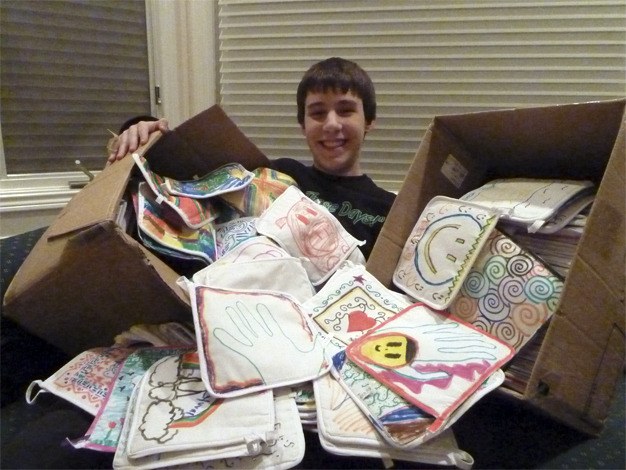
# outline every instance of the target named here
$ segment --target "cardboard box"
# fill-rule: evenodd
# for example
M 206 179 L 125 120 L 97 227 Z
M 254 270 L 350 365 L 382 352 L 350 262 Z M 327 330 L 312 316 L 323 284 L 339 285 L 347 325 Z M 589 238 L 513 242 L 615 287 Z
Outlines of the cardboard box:
M 594 435 L 601 431 L 616 390 L 616 385 L 624 370 L 625 292 L 625 207 L 626 201 L 624 119 L 626 99 L 536 108 L 507 110 L 435 117 L 418 149 L 414 160 L 368 261 L 367 269 L 388 286 L 392 286 L 392 275 L 406 240 L 426 204 L 437 194 L 457 198 L 492 179 L 511 177 L 590 179 L 600 186 L 567 280 L 557 310 L 550 323 L 525 392 L 521 394 L 502 388 L 503 392 L 583 432 Z
M 71 354 L 76 354 L 88 348 L 111 345 L 115 336 L 135 324 L 171 321 L 192 321 L 192 313 L 186 296 L 175 283 L 179 275 L 140 243 L 120 228 L 116 221 L 119 206 L 132 174 L 139 174 L 132 158 L 128 156 L 121 161 L 107 167 L 72 199 L 34 247 L 12 281 L 5 295 L 3 313 L 32 333 Z M 162 136 L 158 132 L 137 152 L 145 155 L 155 172 L 178 179 L 191 179 L 195 176 L 201 176 L 228 162 L 237 161 L 250 170 L 268 164 L 267 158 L 243 134 L 218 106 L 214 106 L 194 117 Z

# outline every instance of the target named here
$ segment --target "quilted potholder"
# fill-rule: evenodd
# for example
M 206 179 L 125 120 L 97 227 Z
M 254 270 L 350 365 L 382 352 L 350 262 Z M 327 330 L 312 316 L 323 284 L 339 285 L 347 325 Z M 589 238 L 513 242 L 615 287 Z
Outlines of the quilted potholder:
M 181 221 L 187 226 L 191 228 L 199 228 L 214 220 L 220 214 L 209 200 L 201 200 L 184 195 L 175 195 L 168 192 L 167 185 L 167 179 L 160 176 L 150 170 L 149 164 L 145 158 L 133 152 L 132 156 L 136 164 L 140 169 L 147 183 L 151 189 L 154 195 L 155 203 L 159 205 L 164 203 L 169 210 L 161 209 L 172 224 L 179 225 Z M 176 217 L 171 217 L 170 212 L 176 213 Z
M 340 269 L 333 274 L 322 288 L 311 298 L 302 305 L 311 314 L 312 318 L 321 329 L 345 345 L 410 305 L 409 302 L 383 285 L 361 265 L 356 265 L 346 262 Z
M 111 386 L 126 357 L 133 352 L 134 348 L 112 347 L 100 347 L 87 350 L 79 354 L 45 380 L 36 380 L 31 383 L 26 391 L 26 402 L 32 404 L 41 393 L 49 392 L 74 404 L 92 415 L 96 415 L 104 402 Z M 32 394 L 36 387 L 40 388 L 34 396 Z
M 159 206 L 149 199 L 140 183 L 138 195 L 138 212 L 137 221 L 139 229 L 148 237 L 170 249 L 190 254 L 195 257 L 202 257 L 208 264 L 216 259 L 215 237 L 212 225 L 195 229 L 184 226 L 178 227 L 171 225 L 164 218 L 160 211 Z
M 292 296 L 299 302 L 306 302 L 316 293 L 299 258 L 290 257 L 284 258 L 274 258 L 245 261 L 229 264 L 214 264 L 210 265 L 194 275 L 193 279 L 196 284 L 229 289 L 254 289 L 286 293 Z
M 117 470 L 145 470 L 159 468 L 172 468 L 185 465 L 200 466 L 205 462 L 212 462 L 221 459 L 237 457 L 244 455 L 255 455 L 263 451 L 264 447 L 259 436 L 253 436 L 248 442 L 243 438 L 241 443 L 218 447 L 203 447 L 196 449 L 164 452 L 151 454 L 141 457 L 133 457 L 128 454 L 128 445 L 133 429 L 131 424 L 136 418 L 139 411 L 138 402 L 140 387 L 135 387 L 132 394 L 128 405 L 123 427 L 113 461 L 113 468 Z M 267 437 L 272 438 L 273 434 Z M 272 394 L 268 390 L 267 394 Z
M 502 179 L 495 179 L 480 187 L 463 195 L 460 200 L 469 201 L 501 211 L 502 220 L 509 221 L 527 226 L 529 232 L 535 232 L 550 220 L 564 204 L 576 197 L 585 196 L 593 191 L 593 182 L 584 180 L 540 179 L 523 178 L 506 178 Z
M 365 415 L 335 378 L 328 374 L 313 382 L 317 400 L 318 414 L 318 428 L 321 445 L 329 452 L 337 455 L 379 458 L 386 460 L 398 460 L 423 463 L 431 465 L 447 465 L 469 470 L 474 462 L 470 454 L 458 448 L 452 429 L 447 429 L 435 437 L 412 449 L 406 450 L 391 445 L 383 439 L 375 426 Z M 386 466 L 390 468 L 392 463 L 388 462 Z
M 135 413 L 131 422 L 126 450 L 129 458 L 138 458 L 155 454 L 206 449 L 211 449 L 211 457 L 216 458 L 220 452 L 228 452 L 228 446 L 240 446 L 257 440 L 259 446 L 268 440 L 273 440 L 274 422 L 274 409 L 273 396 L 270 391 L 227 400 L 214 398 L 208 394 L 200 376 L 197 354 L 193 352 L 175 356 L 171 356 L 158 361 L 149 368 L 139 383 Z
M 272 204 L 261 216 L 257 222 L 257 231 L 275 241 L 293 256 L 301 258 L 313 284 L 318 285 L 325 281 L 356 248 L 364 243 L 357 240 L 344 229 L 336 218 L 325 208 L 321 205 L 316 203 L 305 195 L 296 186 L 289 186 Z
M 305 451 L 305 443 L 303 430 L 298 419 L 298 414 L 293 397 L 283 389 L 274 389 L 275 413 L 276 417 L 275 434 L 275 441 L 272 446 L 265 447 L 261 453 L 255 456 L 247 456 L 210 461 L 210 469 L 256 469 L 283 470 L 294 467 L 302 461 Z
M 215 225 L 216 253 L 216 257 L 220 258 L 239 244 L 248 239 L 257 236 L 256 225 L 257 218 L 253 217 L 241 217 L 230 221 Z
M 262 167 L 253 171 L 254 176 L 250 184 L 238 191 L 222 194 L 221 198 L 245 216 L 259 217 L 273 202 L 280 195 L 290 186 L 295 186 L 296 182 L 290 176 L 272 169 Z
M 441 420 L 445 420 L 496 371 L 514 355 L 514 350 L 504 342 L 448 314 L 430 309 L 424 305 L 414 304 L 354 341 L 347 346 L 346 353 L 349 359 L 377 380 L 411 403 Z
M 230 163 L 222 166 L 204 176 L 197 179 L 186 181 L 180 181 L 167 177 L 164 178 L 165 187 L 170 194 L 175 195 L 185 196 L 198 199 L 205 199 L 217 196 L 226 193 L 237 191 L 249 185 L 252 181 L 255 174 L 247 170 L 240 163 Z
M 314 379 L 327 372 L 330 366 L 324 359 L 325 339 L 321 333 L 317 332 L 299 303 L 291 296 L 276 292 L 265 291 L 220 289 L 207 286 L 196 286 L 190 289 L 190 294 L 198 345 L 202 376 L 207 388 L 212 395 L 220 397 L 232 397 L 280 386 L 290 385 Z
M 554 313 L 565 283 L 545 267 L 543 263 L 530 253 L 523 249 L 507 236 L 496 230 L 491 234 L 473 265 L 458 294 L 448 309 L 452 314 L 500 339 L 519 351 L 537 331 Z
M 412 297 L 436 309 L 446 309 L 460 288 L 475 259 L 490 233 L 495 227 L 499 216 L 494 210 L 443 196 L 437 196 L 428 203 L 418 220 L 404 246 L 393 275 L 394 284 Z
M 186 350 L 177 348 L 147 347 L 138 349 L 127 357 L 114 380 L 104 403 L 100 408 L 85 437 L 77 442 L 71 442 L 77 448 L 87 448 L 100 451 L 115 452 L 120 436 L 130 398 L 135 387 L 152 364 L 167 356 L 180 354 Z

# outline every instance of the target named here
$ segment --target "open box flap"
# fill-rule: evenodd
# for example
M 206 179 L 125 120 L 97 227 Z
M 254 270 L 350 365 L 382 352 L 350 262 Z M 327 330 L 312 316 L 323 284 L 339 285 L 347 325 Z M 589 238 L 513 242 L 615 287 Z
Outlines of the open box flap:
M 119 205 L 128 183 L 134 166 L 134 160 L 128 156 L 113 164 L 109 165 L 72 198 L 46 233 L 47 239 L 51 239 L 88 228 L 109 220 L 115 220 Z M 148 142 L 137 150 L 138 154 L 143 155 L 163 136 L 160 132 L 153 133 Z
M 601 178 L 618 133 L 626 101 L 622 100 L 569 104 L 547 107 L 511 109 L 435 117 L 435 121 L 443 125 L 464 144 L 467 151 L 476 159 L 481 159 L 487 163 L 495 177 L 533 177 L 571 179 L 593 179 L 597 184 Z
M 201 177 L 221 166 L 228 163 L 237 162 L 243 165 L 246 169 L 250 170 L 269 165 L 269 160 L 241 131 L 219 106 L 215 105 L 187 120 L 171 131 L 166 133 L 159 141 L 146 155 L 152 171 L 160 175 L 179 180 L 189 180 Z

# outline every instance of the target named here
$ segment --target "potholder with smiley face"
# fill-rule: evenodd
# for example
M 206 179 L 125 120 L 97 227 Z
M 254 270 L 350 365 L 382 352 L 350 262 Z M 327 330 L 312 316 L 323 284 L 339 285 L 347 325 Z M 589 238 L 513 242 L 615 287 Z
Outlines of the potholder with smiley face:
M 414 304 L 355 340 L 346 347 L 346 355 L 352 362 L 407 401 L 437 418 L 437 423 L 443 425 L 456 410 L 481 387 L 483 383 L 513 357 L 514 349 L 500 340 L 445 312 L 433 310 L 422 304 Z
M 393 274 L 393 283 L 412 297 L 435 309 L 444 309 L 448 307 L 461 287 L 463 282 L 490 233 L 495 229 L 499 214 L 496 210 L 443 196 L 437 196 L 429 202 L 420 216 L 405 244 Z

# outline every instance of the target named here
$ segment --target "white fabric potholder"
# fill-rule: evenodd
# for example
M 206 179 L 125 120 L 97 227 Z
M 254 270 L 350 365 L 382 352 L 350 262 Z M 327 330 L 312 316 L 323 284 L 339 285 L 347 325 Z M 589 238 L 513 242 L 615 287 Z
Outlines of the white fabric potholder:
M 41 393 L 51 393 L 66 400 L 90 414 L 95 416 L 102 407 L 118 373 L 126 359 L 135 349 L 122 347 L 101 347 L 90 349 L 79 354 L 45 380 L 35 380 L 31 382 L 25 393 L 26 402 L 31 405 Z M 33 393 L 36 387 L 40 388 L 33 397 Z
M 301 306 L 292 296 L 278 292 L 255 290 L 232 290 L 197 285 L 190 289 L 190 295 L 200 359 L 202 377 L 209 392 L 216 397 L 233 397 L 271 388 L 295 384 L 314 379 L 327 372 L 330 366 L 324 355 L 326 339 L 313 325 Z
M 229 446 L 241 447 L 255 442 L 259 452 L 261 444 L 273 439 L 274 421 L 274 407 L 272 393 L 268 391 L 228 400 L 211 397 L 204 386 L 199 372 L 197 354 L 193 352 L 176 356 L 170 356 L 158 361 L 148 369 L 138 386 L 134 415 L 130 424 L 130 431 L 126 447 L 128 456 L 132 458 L 144 457 L 153 454 L 210 449 L 213 459 L 219 451 L 230 453 Z
M 469 201 L 502 211 L 502 219 L 527 226 L 529 232 L 535 232 L 554 216 L 561 207 L 573 198 L 589 194 L 593 189 L 593 182 L 585 180 L 539 179 L 528 178 L 504 178 L 493 180 L 478 188 L 463 195 L 460 200 Z
M 320 441 L 325 450 L 334 454 L 348 456 L 357 456 L 425 463 L 431 465 L 452 465 L 462 469 L 470 469 L 474 461 L 471 455 L 459 448 L 452 429 L 447 429 L 437 436 L 413 449 L 405 450 L 394 447 L 384 440 L 376 428 L 339 383 L 332 375 L 328 374 L 313 382 L 318 410 L 318 429 Z
M 300 259 L 291 257 L 273 258 L 239 262 L 231 264 L 212 264 L 193 275 L 193 282 L 200 285 L 210 286 L 229 289 L 255 289 L 285 293 L 291 295 L 300 303 L 307 301 L 316 293 L 310 281 Z
M 393 281 L 396 286 L 412 297 L 435 309 L 441 310 L 447 308 L 460 288 L 475 259 L 478 255 L 488 236 L 495 228 L 499 216 L 495 210 L 463 201 L 442 196 L 437 196 L 429 202 L 420 216 L 405 244 L 393 274 Z
M 137 400 L 139 387 L 135 387 L 131 396 L 128 406 L 122 431 L 113 461 L 113 468 L 117 470 L 143 470 L 186 465 L 226 458 L 233 458 L 245 455 L 255 455 L 263 451 L 264 445 L 256 436 L 250 441 L 224 447 L 212 448 L 203 448 L 195 450 L 186 450 L 152 454 L 134 458 L 128 455 L 128 450 L 127 446 L 131 431 L 131 424 L 136 416 Z M 271 394 L 270 390 L 264 393 Z
M 257 235 L 244 240 L 220 256 L 213 264 L 218 265 L 257 260 L 268 259 L 287 258 L 292 256 L 288 252 L 268 237 L 261 235 Z
M 275 444 L 263 449 L 262 453 L 255 456 L 247 456 L 217 460 L 210 462 L 210 469 L 240 469 L 251 470 L 255 469 L 284 470 L 298 465 L 303 459 L 305 452 L 305 443 L 303 430 L 298 418 L 297 410 L 293 396 L 284 388 L 274 389 L 274 397 L 276 421 L 275 430 Z
M 257 231 L 261 234 L 273 239 L 293 256 L 301 258 L 313 284 L 318 285 L 325 281 L 351 254 L 357 247 L 364 244 L 348 233 L 339 222 L 326 208 L 310 199 L 295 186 L 291 186 L 280 195 L 260 217 L 257 223 Z
M 336 271 L 319 291 L 311 298 L 302 305 L 310 313 L 314 322 L 324 331 L 345 345 L 349 343 L 369 330 L 410 305 L 404 297 L 388 289 L 362 266 L 346 262 Z

